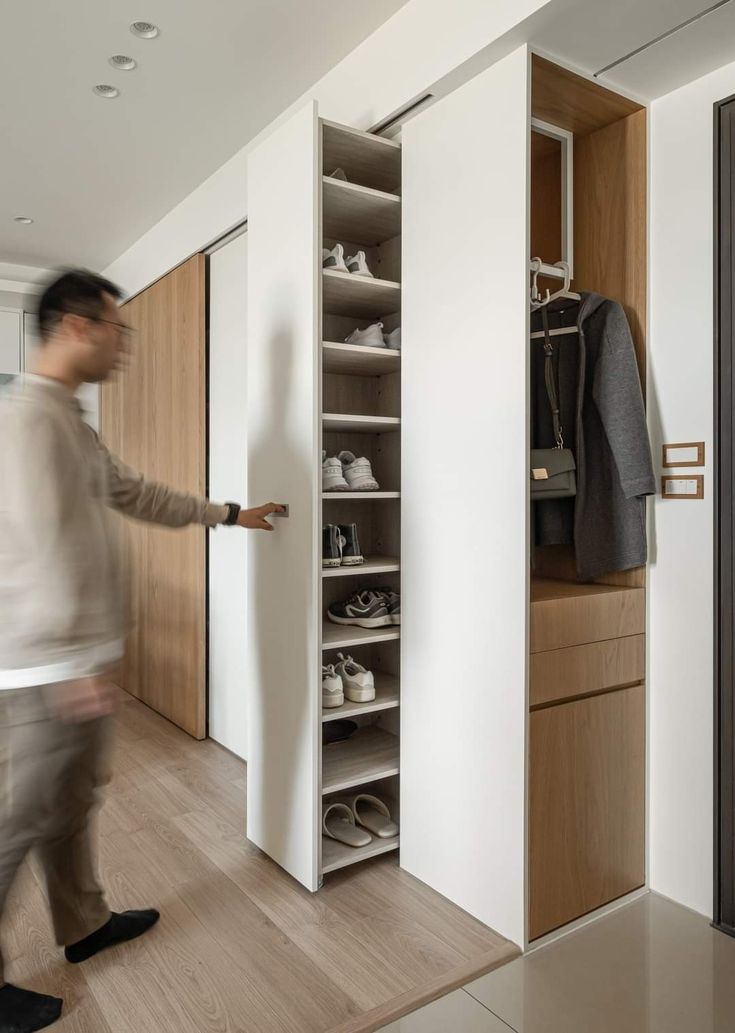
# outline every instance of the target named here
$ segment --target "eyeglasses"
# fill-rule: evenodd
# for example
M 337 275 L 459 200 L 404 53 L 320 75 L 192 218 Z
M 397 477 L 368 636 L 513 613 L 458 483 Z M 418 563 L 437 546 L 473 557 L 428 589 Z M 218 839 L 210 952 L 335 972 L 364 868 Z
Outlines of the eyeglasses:
M 129 339 L 134 335 L 135 331 L 133 328 L 126 324 L 101 318 L 94 317 L 92 321 L 100 323 L 105 323 L 109 325 L 117 327 L 125 338 Z

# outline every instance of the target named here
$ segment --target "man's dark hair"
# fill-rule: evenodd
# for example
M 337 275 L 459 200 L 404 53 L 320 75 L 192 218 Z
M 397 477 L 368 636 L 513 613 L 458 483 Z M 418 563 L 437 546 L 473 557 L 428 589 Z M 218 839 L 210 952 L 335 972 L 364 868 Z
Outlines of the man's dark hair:
M 38 312 L 38 323 L 41 340 L 47 339 L 63 316 L 68 313 L 99 319 L 103 310 L 105 292 L 118 301 L 122 296 L 123 292 L 118 286 L 98 275 L 84 269 L 73 269 L 64 272 L 46 287 L 41 297 Z

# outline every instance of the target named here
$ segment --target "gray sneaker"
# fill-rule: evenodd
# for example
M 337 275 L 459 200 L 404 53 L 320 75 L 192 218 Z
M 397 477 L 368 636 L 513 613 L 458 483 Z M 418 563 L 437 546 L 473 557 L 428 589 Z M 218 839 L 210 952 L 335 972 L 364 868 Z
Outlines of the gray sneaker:
M 377 588 L 372 590 L 372 594 L 379 600 L 383 602 L 387 608 L 391 624 L 401 625 L 401 611 L 400 594 L 389 588 Z
M 341 566 L 358 566 L 364 564 L 364 558 L 361 551 L 357 530 L 357 525 L 353 523 L 349 525 L 339 525 L 338 530 L 342 544 Z
M 344 602 L 338 602 L 331 605 L 327 611 L 327 617 L 333 624 L 355 626 L 368 629 L 387 626 L 393 623 L 388 611 L 385 601 L 378 597 L 374 593 L 366 591 L 361 593 L 357 593 Z
M 323 550 L 322 567 L 326 569 L 340 567 L 342 563 L 343 548 L 345 543 L 345 540 L 340 533 L 339 526 L 328 524 L 323 527 Z

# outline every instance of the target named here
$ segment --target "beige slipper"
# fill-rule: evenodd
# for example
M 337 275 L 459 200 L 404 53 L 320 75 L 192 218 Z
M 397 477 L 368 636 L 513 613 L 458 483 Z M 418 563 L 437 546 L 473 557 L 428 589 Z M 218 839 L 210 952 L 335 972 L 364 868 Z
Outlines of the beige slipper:
M 370 794 L 358 793 L 347 798 L 343 801 L 350 809 L 357 825 L 367 830 L 379 838 L 393 838 L 398 835 L 399 830 L 396 822 L 392 820 L 389 808 L 383 800 Z
M 351 847 L 357 848 L 366 846 L 372 841 L 372 837 L 364 830 L 356 827 L 354 814 L 347 804 L 340 802 L 323 805 L 323 834 L 328 837 Z

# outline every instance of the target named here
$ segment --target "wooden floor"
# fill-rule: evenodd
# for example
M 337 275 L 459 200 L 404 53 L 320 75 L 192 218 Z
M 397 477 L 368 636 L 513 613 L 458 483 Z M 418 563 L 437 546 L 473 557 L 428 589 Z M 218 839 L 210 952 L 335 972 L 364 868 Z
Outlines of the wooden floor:
M 309 894 L 244 838 L 246 766 L 211 741 L 196 742 L 144 706 L 122 693 L 114 774 L 100 818 L 100 867 L 112 908 L 156 906 L 163 912 L 160 924 L 145 937 L 75 967 L 66 965 L 54 943 L 34 860 L 23 869 L 12 894 L 4 930 L 8 979 L 36 990 L 64 995 L 66 1005 L 58 1033 L 353 1033 L 372 1030 L 516 956 L 513 945 L 474 920 L 398 868 L 395 854 L 328 877 L 321 893 Z

